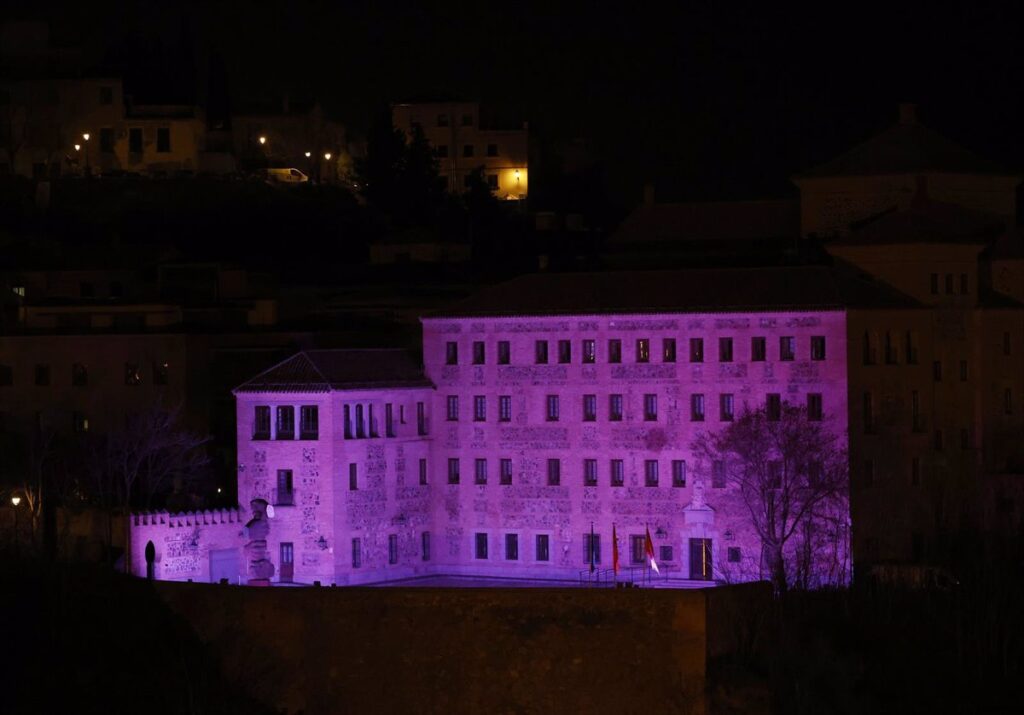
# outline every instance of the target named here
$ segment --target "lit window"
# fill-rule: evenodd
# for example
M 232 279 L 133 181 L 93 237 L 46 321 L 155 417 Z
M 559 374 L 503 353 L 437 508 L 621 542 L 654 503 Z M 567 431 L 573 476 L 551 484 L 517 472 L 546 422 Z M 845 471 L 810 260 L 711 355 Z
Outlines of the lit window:
M 676 340 L 673 338 L 667 338 L 662 340 L 662 361 L 668 363 L 672 363 L 676 362 Z
M 637 339 L 636 344 L 636 363 L 647 363 L 650 359 L 650 339 Z
M 586 364 L 591 364 L 596 362 L 596 341 L 592 340 L 582 340 L 582 362 Z

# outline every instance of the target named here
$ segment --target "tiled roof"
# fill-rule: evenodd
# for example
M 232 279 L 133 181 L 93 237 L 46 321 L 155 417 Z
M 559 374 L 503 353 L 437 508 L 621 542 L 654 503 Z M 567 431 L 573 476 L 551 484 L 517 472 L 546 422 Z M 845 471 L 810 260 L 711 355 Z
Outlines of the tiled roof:
M 866 306 L 917 307 L 916 301 L 898 292 L 847 270 L 825 267 L 786 267 L 782 268 L 673 270 L 559 274 L 547 273 L 527 275 L 483 289 L 469 299 L 428 317 L 593 314 L 688 312 L 717 312 L 769 310 L 816 310 Z
M 799 236 L 799 203 L 789 200 L 755 200 L 749 201 L 666 203 L 642 204 L 627 217 L 609 239 L 610 244 L 624 247 L 635 243 L 746 240 L 768 239 Z
M 830 242 L 831 245 L 878 245 L 933 244 L 987 245 L 1005 231 L 1005 221 L 993 215 L 952 204 L 924 199 L 915 199 L 909 208 L 887 212 L 862 225 L 851 232 Z
M 370 389 L 397 387 L 428 387 L 432 385 L 424 375 L 420 366 L 407 351 L 397 349 L 357 350 L 340 349 L 336 350 L 309 350 L 298 353 L 237 387 L 234 392 L 327 392 L 331 390 Z
M 1013 176 L 1017 175 L 959 145 L 935 131 L 914 121 L 903 121 L 893 125 L 837 157 L 797 175 L 795 179 L 852 176 L 868 176 L 924 172 Z

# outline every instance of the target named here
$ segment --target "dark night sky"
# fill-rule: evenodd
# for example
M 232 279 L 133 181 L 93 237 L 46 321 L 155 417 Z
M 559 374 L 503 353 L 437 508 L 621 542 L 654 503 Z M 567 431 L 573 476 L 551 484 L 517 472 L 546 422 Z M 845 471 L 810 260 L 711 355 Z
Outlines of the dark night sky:
M 608 4 L 449 2 L 424 10 L 426 3 L 366 2 L 137 2 L 129 4 L 97 0 L 34 5 L 30 13 L 57 19 L 64 33 L 127 50 L 133 44 L 152 55 L 133 66 L 137 74 L 173 56 L 185 25 L 199 54 L 214 48 L 223 54 L 233 97 L 317 94 L 331 111 L 355 129 L 365 126 L 370 109 L 386 100 L 439 92 L 479 98 L 510 117 L 528 119 L 539 138 L 586 137 L 616 184 L 637 196 L 644 178 L 657 178 L 661 195 L 727 198 L 785 194 L 790 174 L 830 156 L 895 120 L 897 101 L 918 101 L 924 122 L 1010 167 L 1024 167 L 1022 144 L 1020 13 L 1015 3 L 933 3 L 925 8 L 818 3 L 811 9 L 787 9 L 776 3 L 681 3 L 671 9 L 627 8 Z M 208 63 L 202 57 L 195 63 L 202 76 Z

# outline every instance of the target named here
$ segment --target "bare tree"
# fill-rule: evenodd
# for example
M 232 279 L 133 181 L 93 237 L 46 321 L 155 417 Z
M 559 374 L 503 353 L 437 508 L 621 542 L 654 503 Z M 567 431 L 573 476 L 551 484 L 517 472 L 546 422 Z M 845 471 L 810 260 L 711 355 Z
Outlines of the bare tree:
M 182 490 L 204 473 L 210 462 L 205 447 L 210 438 L 191 433 L 180 424 L 181 406 L 169 409 L 156 404 L 146 410 L 126 415 L 122 425 L 91 441 L 89 457 L 94 493 L 108 513 L 108 546 L 112 539 L 112 514 L 119 509 L 125 514 L 133 508 L 152 508 L 155 501 L 173 490 Z
M 693 444 L 694 452 L 708 464 L 717 465 L 718 475 L 747 508 L 753 527 L 760 539 L 772 582 L 777 590 L 785 591 L 790 583 L 787 570 L 787 544 L 799 533 L 803 538 L 795 558 L 805 557 L 804 569 L 796 568 L 798 580 L 806 584 L 811 564 L 817 532 L 829 543 L 848 538 L 843 511 L 848 498 L 848 465 L 845 445 L 840 436 L 831 431 L 827 422 L 808 419 L 807 411 L 784 402 L 778 415 L 769 414 L 765 408 L 746 411 L 721 431 L 702 433 Z M 828 564 L 829 569 L 843 569 L 846 564 L 846 548 L 840 544 L 842 550 L 835 555 L 839 563 Z

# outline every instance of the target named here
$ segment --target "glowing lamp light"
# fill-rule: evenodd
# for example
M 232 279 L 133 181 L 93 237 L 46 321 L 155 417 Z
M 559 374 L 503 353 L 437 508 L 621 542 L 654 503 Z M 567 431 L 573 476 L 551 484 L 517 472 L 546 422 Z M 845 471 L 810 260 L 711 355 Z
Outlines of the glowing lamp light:
M 306 151 L 305 153 L 305 157 L 308 158 L 312 157 L 311 156 L 311 152 L 310 151 Z
M 324 159 L 329 161 L 330 160 L 332 155 L 330 154 L 332 153 L 328 152 L 324 154 Z
M 81 145 L 79 144 L 74 144 L 74 147 L 75 151 L 79 151 L 81 149 Z
M 83 135 L 82 136 L 85 141 L 89 141 L 90 137 L 90 134 L 88 133 L 83 133 Z
M 260 136 L 258 139 L 259 143 L 263 146 L 266 142 L 266 137 L 264 136 Z
M 222 488 L 218 487 L 216 490 L 216 491 L 218 494 L 222 493 Z
M 11 502 L 14 507 L 16 507 L 20 504 L 21 500 L 21 496 L 12 496 L 11 498 Z

